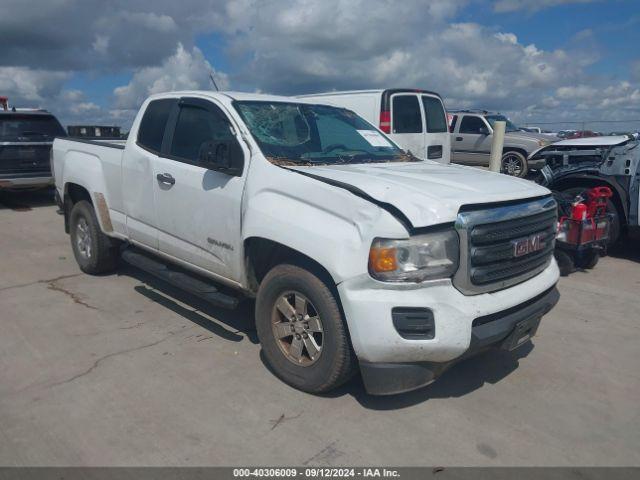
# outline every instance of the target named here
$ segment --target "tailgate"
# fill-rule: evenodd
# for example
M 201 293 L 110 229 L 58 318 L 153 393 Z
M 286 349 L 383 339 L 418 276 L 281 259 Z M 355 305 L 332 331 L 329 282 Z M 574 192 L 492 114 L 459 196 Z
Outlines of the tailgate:
M 40 174 L 45 173 L 50 176 L 50 159 L 51 143 L 7 143 L 0 144 L 0 175 L 17 175 Z

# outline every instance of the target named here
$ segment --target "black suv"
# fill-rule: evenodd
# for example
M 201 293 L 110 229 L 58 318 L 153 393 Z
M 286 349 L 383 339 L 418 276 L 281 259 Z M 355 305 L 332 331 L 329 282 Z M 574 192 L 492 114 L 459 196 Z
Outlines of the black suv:
M 0 189 L 32 189 L 44 187 L 52 184 L 53 180 L 50 162 L 50 153 L 54 137 L 67 137 L 66 132 L 57 119 L 49 112 L 42 110 L 0 110 Z

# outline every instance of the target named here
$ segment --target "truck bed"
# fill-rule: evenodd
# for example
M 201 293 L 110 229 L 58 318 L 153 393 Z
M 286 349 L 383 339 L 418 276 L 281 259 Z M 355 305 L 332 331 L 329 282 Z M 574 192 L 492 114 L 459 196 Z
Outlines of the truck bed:
M 110 210 L 114 210 L 114 214 L 123 211 L 122 198 L 122 162 L 125 146 L 125 140 L 93 140 L 73 138 L 55 138 L 53 145 L 53 169 L 56 188 L 62 199 L 65 191 L 65 185 L 71 183 L 77 183 L 86 187 L 92 197 L 97 194 L 101 194 L 105 200 Z M 114 224 L 118 223 L 114 218 Z

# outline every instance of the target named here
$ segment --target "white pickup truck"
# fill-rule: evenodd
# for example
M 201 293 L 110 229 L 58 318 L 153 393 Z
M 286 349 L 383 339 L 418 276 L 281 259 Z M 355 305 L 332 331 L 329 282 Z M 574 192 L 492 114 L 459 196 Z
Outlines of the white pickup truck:
M 307 392 L 325 392 L 345 382 L 359 369 L 368 393 L 389 394 L 411 390 L 431 382 L 455 361 L 490 347 L 513 349 L 525 343 L 537 330 L 540 319 L 557 303 L 558 268 L 553 258 L 557 208 L 547 189 L 530 182 L 468 167 L 419 160 L 398 148 L 388 137 L 351 111 L 299 99 L 244 93 L 192 91 L 153 95 L 142 105 L 125 143 L 56 139 L 53 148 L 55 182 L 75 258 L 85 273 L 112 271 L 120 258 L 217 305 L 233 308 L 242 296 L 255 297 L 255 323 L 264 354 L 274 372 L 288 384 Z

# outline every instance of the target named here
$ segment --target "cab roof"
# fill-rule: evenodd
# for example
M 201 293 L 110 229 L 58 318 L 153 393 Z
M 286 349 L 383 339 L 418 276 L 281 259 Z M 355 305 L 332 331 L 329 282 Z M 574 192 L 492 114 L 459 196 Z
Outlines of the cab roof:
M 307 103 L 311 104 L 316 102 L 307 101 L 297 98 L 292 97 L 258 93 L 227 91 L 194 90 L 190 91 L 182 91 L 166 92 L 150 96 L 151 99 L 193 95 L 204 96 L 220 100 L 256 101 L 284 102 Z

